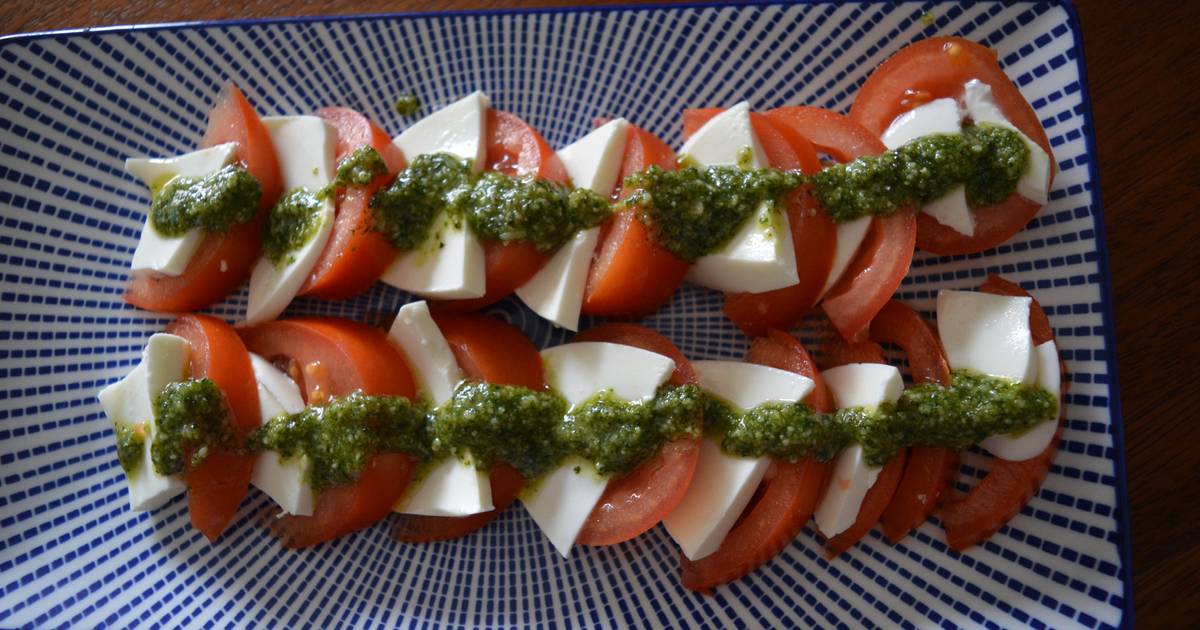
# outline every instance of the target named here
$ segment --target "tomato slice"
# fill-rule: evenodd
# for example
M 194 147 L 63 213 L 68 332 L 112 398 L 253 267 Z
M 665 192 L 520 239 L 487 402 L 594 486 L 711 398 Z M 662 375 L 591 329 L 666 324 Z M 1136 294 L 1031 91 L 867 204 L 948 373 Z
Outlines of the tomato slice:
M 882 134 L 897 116 L 925 102 L 939 98 L 960 98 L 965 82 L 976 79 L 991 86 L 994 99 L 1006 118 L 1052 156 L 1048 139 L 1033 109 L 1000 67 L 995 52 L 972 41 L 955 37 L 934 37 L 906 46 L 879 66 L 859 89 L 849 116 L 877 135 Z M 1000 204 L 974 210 L 977 225 L 974 236 L 966 236 L 921 213 L 918 219 L 917 247 L 940 255 L 963 254 L 981 251 L 1002 243 L 1019 231 L 1034 217 L 1041 206 L 1015 194 Z M 1055 161 L 1051 158 L 1052 180 Z
M 413 398 L 415 393 L 412 377 L 400 352 L 392 346 L 382 330 L 361 323 L 335 318 L 306 318 L 275 321 L 240 330 L 249 350 L 284 366 L 298 384 L 308 404 L 319 404 L 329 398 L 359 391 L 369 395 L 392 395 Z M 403 494 L 416 467 L 415 458 L 400 453 L 377 453 L 369 459 L 361 475 L 354 482 L 329 489 L 319 494 L 312 516 L 289 515 L 276 519 L 273 514 L 264 519 L 273 534 L 287 547 L 298 548 L 316 545 L 370 525 L 386 517 Z
M 594 507 L 576 540 L 578 544 L 599 546 L 615 544 L 629 540 L 652 528 L 679 504 L 691 483 L 699 457 L 699 439 L 687 437 L 665 444 L 659 452 L 627 474 L 610 480 L 603 495 Z M 674 386 L 698 382 L 690 362 L 670 340 L 653 330 L 631 323 L 608 323 L 590 329 L 575 337 L 573 341 L 600 341 L 633 346 L 666 356 L 675 361 L 676 367 L 670 381 Z
M 638 219 L 634 208 L 615 213 L 603 226 L 590 270 L 581 310 L 582 314 L 616 316 L 638 316 L 652 313 L 669 300 L 682 283 L 690 265 L 656 242 L 647 226 Z M 665 170 L 674 170 L 677 166 L 675 152 L 660 139 L 641 128 L 630 124 L 620 172 L 620 182 L 630 175 L 655 165 Z M 622 189 L 618 194 L 623 197 L 632 192 Z
M 915 242 L 916 218 L 912 209 L 903 209 L 891 216 L 874 219 L 864 241 L 838 281 L 823 298 L 823 309 L 842 336 L 852 340 L 865 338 L 870 321 L 895 292 L 909 270 Z M 765 114 L 773 121 L 791 129 L 811 142 L 817 149 L 830 155 L 842 163 L 864 155 L 877 155 L 887 150 L 876 135 L 842 115 L 815 107 L 781 107 Z
M 339 192 L 336 199 L 336 217 L 328 243 L 309 276 L 299 291 L 299 295 L 312 295 L 326 299 L 344 299 L 363 293 L 379 278 L 396 256 L 397 251 L 383 234 L 372 229 L 371 197 L 405 167 L 404 156 L 385 131 L 363 114 L 345 107 L 326 107 L 316 113 L 337 129 L 337 163 L 365 146 L 370 146 L 380 153 L 388 167 L 388 172 L 365 186 L 351 186 Z
M 961 551 L 987 538 L 1014 517 L 1037 491 L 1048 472 L 1061 435 L 1065 415 L 1066 371 L 1062 369 L 1063 380 L 1060 396 L 1060 410 L 1059 425 L 1054 438 L 1042 453 L 1030 459 L 1017 462 L 995 458 L 988 474 L 974 486 L 965 498 L 949 500 L 942 508 L 942 518 L 949 546 Z M 1035 344 L 1042 344 L 1055 338 L 1044 311 L 1035 299 L 1031 307 L 1030 322 Z M 998 295 L 1030 296 L 1016 284 L 992 274 L 980 287 L 981 291 Z
M 180 336 L 190 342 L 189 365 L 191 378 L 210 378 L 223 393 L 232 417 L 233 428 L 239 440 L 260 425 L 260 417 L 257 387 L 247 350 L 233 328 L 221 320 L 205 315 L 186 315 L 167 325 L 166 332 Z M 184 473 L 188 489 L 189 512 L 192 524 L 211 541 L 215 541 L 229 524 L 247 493 L 255 461 L 252 455 L 238 453 L 217 447 L 210 449 L 208 456 L 196 467 L 188 466 Z
M 694 562 L 681 555 L 681 578 L 684 587 L 698 591 L 708 591 L 717 586 L 744 576 L 768 561 L 789 545 L 803 528 L 815 508 L 826 481 L 828 466 L 810 457 L 794 463 L 775 461 L 756 493 L 756 497 L 716 552 Z M 828 411 L 829 399 L 815 364 L 798 340 L 780 331 L 771 331 L 767 337 L 755 339 L 746 358 L 750 362 L 795 372 L 814 379 L 816 387 L 808 400 L 817 410 Z
M 895 545 L 912 530 L 926 520 L 939 505 L 958 466 L 958 453 L 951 449 L 917 446 L 911 448 L 902 478 L 881 519 L 882 529 L 890 542 Z M 913 380 L 917 383 L 935 382 L 947 387 L 950 383 L 950 369 L 936 334 L 917 312 L 900 302 L 893 300 L 888 302 L 871 323 L 870 336 L 873 341 L 894 343 L 906 353 Z
M 237 143 L 235 155 L 243 167 L 258 180 L 262 188 L 260 211 L 254 220 L 232 227 L 228 232 L 207 234 L 182 274 L 169 276 L 148 272 L 134 272 L 123 298 L 136 307 L 151 311 L 176 313 L 197 310 L 222 299 L 246 279 L 258 258 L 261 247 L 261 234 L 267 212 L 281 193 L 281 178 L 273 144 L 263 123 L 241 91 L 231 82 L 225 85 L 209 117 L 208 127 L 201 143 L 202 148 L 233 142 Z

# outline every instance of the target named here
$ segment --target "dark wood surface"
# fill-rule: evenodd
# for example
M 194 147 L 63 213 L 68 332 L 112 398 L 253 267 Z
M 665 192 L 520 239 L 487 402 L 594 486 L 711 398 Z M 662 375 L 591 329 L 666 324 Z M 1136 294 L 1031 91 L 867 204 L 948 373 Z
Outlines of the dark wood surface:
M 1200 64 L 1196 57 L 1200 2 L 1079 2 L 1099 152 L 1099 162 L 1116 311 L 1116 334 L 1126 439 L 1133 542 L 1133 570 L 1137 621 L 1145 628 L 1184 627 L 1200 622 L 1200 441 L 1200 395 L 1199 370 L 1186 362 L 1200 356 L 1197 329 L 1200 317 L 1200 223 L 1192 214 L 1200 214 Z M 250 17 L 275 17 L 421 10 L 429 5 L 409 0 L 249 0 L 243 4 L 213 0 L 156 0 L 134 4 L 123 0 L 20 0 L 7 4 L 0 18 L 0 34 L 105 25 Z M 461 0 L 437 4 L 440 9 L 499 8 L 519 3 Z M 525 6 L 577 4 L 542 0 Z

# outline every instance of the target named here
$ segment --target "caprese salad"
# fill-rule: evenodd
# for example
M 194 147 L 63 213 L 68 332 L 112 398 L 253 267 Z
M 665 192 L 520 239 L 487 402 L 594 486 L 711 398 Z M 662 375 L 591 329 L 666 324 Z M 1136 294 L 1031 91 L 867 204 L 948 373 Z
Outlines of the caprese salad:
M 128 159 L 126 168 L 151 188 L 152 200 L 125 299 L 144 309 L 183 314 L 215 302 L 249 278 L 247 312 L 237 328 L 208 315 L 184 314 L 149 340 L 136 369 L 99 393 L 114 428 L 133 510 L 150 510 L 186 491 L 192 523 L 215 542 L 253 485 L 277 505 L 263 523 L 288 547 L 314 546 L 390 518 L 397 541 L 422 542 L 468 536 L 518 501 L 564 557 L 577 545 L 621 544 L 661 523 L 680 548 L 683 585 L 702 592 L 751 572 L 784 549 L 811 519 L 835 556 L 880 524 L 893 544 L 939 509 L 950 546 L 962 550 L 989 536 L 1022 509 L 1045 475 L 1057 444 L 1065 380 L 1046 315 L 1019 287 L 993 276 L 977 291 L 944 291 L 938 296 L 936 329 L 893 297 L 917 246 L 939 253 L 981 252 L 1018 232 L 1045 200 L 1054 170 L 1046 138 L 1027 104 L 986 49 L 958 38 L 934 38 L 905 48 L 870 76 L 848 116 L 802 105 L 754 113 L 748 103 L 683 112 L 685 142 L 679 152 L 624 118 L 597 120 L 594 131 L 556 153 L 533 128 L 476 91 L 390 137 L 374 122 L 347 107 L 323 108 L 314 115 L 259 117 L 235 85 L 222 91 L 199 150 L 170 159 Z M 472 312 L 512 294 L 555 325 L 576 331 L 582 314 L 626 317 L 653 313 L 684 282 L 725 292 L 725 314 L 754 340 L 744 361 L 689 361 L 668 338 L 634 323 L 606 323 L 584 331 L 567 344 L 539 350 L 515 326 Z M 385 329 L 337 318 L 278 318 L 298 294 L 336 300 L 361 293 L 380 280 L 414 296 Z M 963 497 L 949 488 L 961 452 L 976 445 L 996 456 L 991 472 Z M 835 333 L 819 347 L 820 366 L 788 330 L 819 304 Z M 913 385 L 885 357 L 881 343 L 897 345 L 906 355 Z

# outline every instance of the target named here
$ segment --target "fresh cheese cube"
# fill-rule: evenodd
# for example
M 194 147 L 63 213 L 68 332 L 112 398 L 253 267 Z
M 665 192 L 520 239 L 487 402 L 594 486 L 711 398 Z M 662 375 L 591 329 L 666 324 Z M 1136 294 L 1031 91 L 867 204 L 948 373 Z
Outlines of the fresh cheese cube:
M 465 299 L 482 297 L 486 290 L 486 265 L 484 249 L 478 238 L 464 221 L 456 221 L 443 211 L 431 225 L 429 238 L 415 249 L 400 254 L 385 271 L 381 279 L 385 283 L 410 293 L 424 297 L 442 299 Z
M 571 406 L 580 404 L 603 390 L 610 390 L 615 397 L 631 402 L 645 402 L 652 399 L 660 386 L 669 379 L 675 368 L 674 361 L 664 356 L 635 347 L 603 342 L 577 342 L 546 349 L 541 352 L 546 369 L 546 380 L 549 387 L 561 394 Z M 563 464 L 546 474 L 537 484 L 519 495 L 526 509 L 559 553 L 567 557 L 587 518 L 607 487 L 607 479 L 599 476 L 591 464 L 579 458 L 570 458 Z
M 979 445 L 995 456 L 1010 461 L 1023 461 L 1037 456 L 1049 446 L 1054 438 L 1059 422 L 1057 417 L 1036 425 L 1020 435 L 994 435 L 983 440 Z M 1037 362 L 1037 385 L 1049 392 L 1058 400 L 1061 393 L 1061 372 L 1057 348 L 1054 341 L 1048 341 L 1035 347 Z
M 155 472 L 151 454 L 151 444 L 157 429 L 154 413 L 153 399 L 170 383 L 187 378 L 189 345 L 182 337 L 160 333 L 152 336 L 143 350 L 141 363 L 124 378 L 104 388 L 98 395 L 102 408 L 112 423 L 141 424 L 145 433 L 141 461 L 136 470 L 127 476 L 131 509 L 135 511 L 153 510 L 166 503 L 171 498 L 187 489 L 181 475 L 164 476 Z
M 262 119 L 278 155 L 284 191 L 304 189 L 314 194 L 327 186 L 333 180 L 337 130 L 319 116 L 281 116 Z M 249 325 L 273 320 L 286 309 L 320 257 L 332 230 L 335 209 L 331 199 L 319 200 L 316 232 L 304 245 L 289 254 L 288 260 L 279 265 L 264 257 L 259 260 L 251 274 L 246 320 Z
M 267 450 L 257 455 L 250 483 L 273 499 L 286 514 L 309 515 L 313 514 L 314 498 L 312 490 L 305 478 L 309 463 L 307 456 L 286 458 L 276 452 Z M 250 353 L 251 363 L 256 380 L 260 405 L 260 416 L 263 424 L 282 414 L 294 414 L 303 410 L 305 405 L 298 386 L 287 375 L 261 356 Z
M 974 235 L 976 223 L 975 215 L 968 204 L 966 197 L 965 186 L 960 185 L 953 188 L 943 196 L 922 206 L 921 211 L 934 218 L 937 222 L 965 235 L 970 236 Z
M 480 172 L 485 167 L 487 144 L 487 111 L 490 106 L 489 98 L 481 91 L 476 91 L 420 120 L 393 139 L 393 143 L 401 150 L 409 162 L 421 154 L 447 153 L 471 162 L 475 172 Z
M 389 331 L 389 337 L 398 344 L 403 351 L 423 393 L 427 395 L 435 406 L 441 406 L 451 399 L 457 386 L 464 376 L 448 343 L 432 317 L 426 301 L 414 301 L 401 307 Z
M 830 271 L 821 293 L 822 297 L 834 286 L 844 273 L 860 247 L 871 225 L 872 217 L 865 216 L 851 221 L 836 224 L 836 231 L 835 252 Z
M 763 203 L 739 228 L 729 242 L 716 252 L 699 258 L 689 269 L 686 279 L 693 284 L 723 291 L 760 293 L 796 284 L 798 280 L 792 237 L 786 213 L 772 211 L 770 203 Z M 689 138 L 680 151 L 702 166 L 737 166 L 740 152 L 747 147 L 751 152 L 750 166 L 762 167 L 768 164 L 765 154 L 753 130 L 748 103 L 742 102 L 715 116 Z
M 628 121 L 623 118 L 617 118 L 602 125 L 589 133 L 579 140 L 559 150 L 557 154 L 576 188 L 588 189 L 606 198 L 612 194 L 617 183 L 628 133 Z
M 937 134 L 955 134 L 961 132 L 961 115 L 957 101 L 952 98 L 942 98 L 931 101 L 902 114 L 894 119 L 881 136 L 882 142 L 889 150 L 893 150 L 921 137 Z
M 829 539 L 849 528 L 855 521 L 866 494 L 878 478 L 881 467 L 871 466 L 866 461 L 861 445 L 852 445 L 839 454 L 836 460 L 828 487 L 814 513 L 814 518 L 820 531 Z M 891 365 L 871 363 L 856 363 L 839 366 L 822 372 L 822 377 L 839 409 L 862 409 L 873 410 L 885 402 L 896 402 L 904 391 L 903 379 L 898 369 Z
M 964 85 L 963 100 L 967 115 L 977 124 L 991 124 L 1005 127 L 1018 133 L 1030 151 L 1030 165 L 1017 183 L 1017 193 L 1029 200 L 1044 205 L 1048 199 L 1051 169 L 1051 158 L 1042 147 L 1018 129 L 1006 118 L 994 101 L 991 86 L 974 79 Z
M 693 479 L 682 501 L 662 522 L 688 559 L 697 560 L 716 551 L 750 500 L 770 465 L 770 458 L 744 458 L 726 454 L 715 440 L 706 438 L 701 441 L 700 455 Z M 695 361 L 693 365 L 702 388 L 707 392 L 721 398 L 736 408 L 746 410 L 767 402 L 795 402 L 801 400 L 813 390 L 814 384 L 812 380 L 800 375 L 766 366 L 734 361 Z
M 1037 375 L 1037 363 L 1029 323 L 1031 298 L 1003 296 L 973 291 L 940 291 L 937 301 L 937 326 L 950 367 L 954 369 L 969 369 L 989 375 L 1013 380 L 1023 383 L 1032 383 Z
M 599 240 L 600 226 L 577 232 L 572 240 L 563 245 L 540 270 L 515 292 L 519 298 L 532 310 L 543 318 L 563 328 L 573 331 L 578 330 L 578 323 L 592 259 Z
M 236 152 L 236 143 L 226 143 L 171 158 L 130 158 L 126 160 L 125 167 L 127 171 L 142 180 L 152 191 L 157 191 L 174 177 L 200 177 L 216 171 L 232 162 Z M 191 230 L 180 236 L 165 236 L 156 230 L 148 215 L 131 263 L 132 271 L 149 271 L 168 276 L 177 276 L 183 273 L 203 238 L 203 230 Z

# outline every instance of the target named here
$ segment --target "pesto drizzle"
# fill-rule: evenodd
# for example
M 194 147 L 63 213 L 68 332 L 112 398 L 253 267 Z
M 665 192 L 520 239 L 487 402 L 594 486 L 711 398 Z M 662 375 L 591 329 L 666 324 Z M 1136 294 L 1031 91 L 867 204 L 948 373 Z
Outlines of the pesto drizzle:
M 240 449 L 233 431 L 229 412 L 222 391 L 211 379 L 188 379 L 170 383 L 154 399 L 154 414 L 156 426 L 151 443 L 151 459 L 156 473 L 166 476 L 183 472 L 185 466 L 196 467 L 206 458 L 211 449 L 218 447 L 233 450 Z
M 269 212 L 263 243 L 263 255 L 278 267 L 291 263 L 293 259 L 291 254 L 305 245 L 321 227 L 321 212 L 322 203 L 317 196 L 303 188 L 297 188 L 283 195 Z
M 368 144 L 361 147 L 342 159 L 338 164 L 333 181 L 317 193 L 316 197 L 323 200 L 331 197 L 339 191 L 349 186 L 365 186 L 372 183 L 375 179 L 388 173 L 388 166 L 380 153 L 372 146 Z
M 154 196 L 150 211 L 150 219 L 155 229 L 164 236 L 177 237 L 197 228 L 211 233 L 224 233 L 236 225 L 250 221 L 257 213 L 262 194 L 261 184 L 248 172 L 237 165 L 228 165 L 203 177 L 174 177 Z
M 138 423 L 116 422 L 113 427 L 116 434 L 118 459 L 121 466 L 128 476 L 133 476 L 140 469 L 145 445 L 145 423 Z

